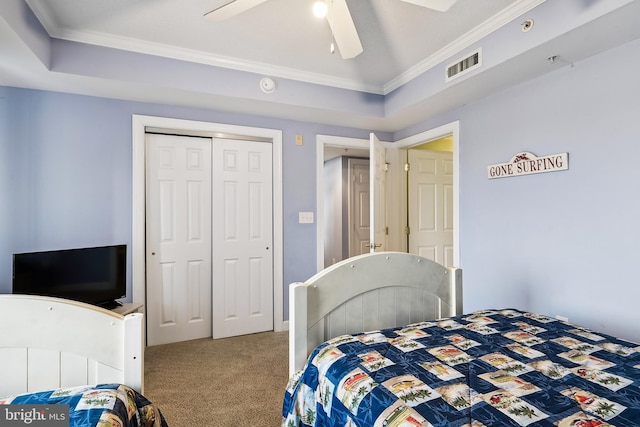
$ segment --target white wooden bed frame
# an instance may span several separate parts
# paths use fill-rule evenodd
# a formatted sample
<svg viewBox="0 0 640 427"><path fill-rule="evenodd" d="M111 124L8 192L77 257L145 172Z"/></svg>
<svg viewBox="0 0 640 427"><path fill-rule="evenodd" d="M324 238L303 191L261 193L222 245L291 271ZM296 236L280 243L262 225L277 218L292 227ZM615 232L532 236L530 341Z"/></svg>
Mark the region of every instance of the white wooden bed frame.
<svg viewBox="0 0 640 427"><path fill-rule="evenodd" d="M143 393L143 355L144 351L143 330L143 313L134 313L124 316L96 306L58 298L8 294L0 296L0 398L22 393L48 390L57 388L104 383L117 383L127 385L139 392Z"/></svg>
<svg viewBox="0 0 640 427"><path fill-rule="evenodd" d="M357 256L332 265L305 281L291 284L289 290L289 375L303 368L309 354L316 346L329 339L340 335L406 325L412 323L462 314L462 271L457 268L448 268L420 256L398 252L380 252Z"/></svg>

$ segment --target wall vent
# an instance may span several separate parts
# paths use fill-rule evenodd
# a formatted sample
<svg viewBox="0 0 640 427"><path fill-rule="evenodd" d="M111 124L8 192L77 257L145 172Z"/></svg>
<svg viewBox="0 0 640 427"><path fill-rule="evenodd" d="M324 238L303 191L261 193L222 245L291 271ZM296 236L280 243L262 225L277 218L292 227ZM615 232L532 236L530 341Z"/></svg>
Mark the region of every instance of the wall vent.
<svg viewBox="0 0 640 427"><path fill-rule="evenodd" d="M480 67L482 63L481 57L482 53L481 49L479 49L474 52L468 56L449 65L446 70L446 76L445 81L449 81L461 76L476 68Z"/></svg>

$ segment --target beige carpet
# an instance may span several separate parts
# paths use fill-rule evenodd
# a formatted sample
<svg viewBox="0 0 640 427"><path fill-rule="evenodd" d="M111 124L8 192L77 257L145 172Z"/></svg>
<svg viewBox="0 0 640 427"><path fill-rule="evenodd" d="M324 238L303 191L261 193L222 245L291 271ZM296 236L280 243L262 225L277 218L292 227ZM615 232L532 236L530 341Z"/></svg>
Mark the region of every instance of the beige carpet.
<svg viewBox="0 0 640 427"><path fill-rule="evenodd" d="M268 332L258 334L217 340L205 339L148 347L145 352L145 396L161 409L170 427L196 427L257 426L261 427L280 426L283 394L288 380L288 332Z"/></svg>

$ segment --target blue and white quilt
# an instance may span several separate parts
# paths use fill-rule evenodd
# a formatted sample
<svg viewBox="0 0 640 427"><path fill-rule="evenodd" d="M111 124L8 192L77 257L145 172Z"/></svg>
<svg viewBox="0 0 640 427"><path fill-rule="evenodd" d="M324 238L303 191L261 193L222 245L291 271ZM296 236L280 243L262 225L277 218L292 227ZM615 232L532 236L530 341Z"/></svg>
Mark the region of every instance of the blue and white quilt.
<svg viewBox="0 0 640 427"><path fill-rule="evenodd" d="M632 343L545 316L511 309L480 311L455 317L355 335L340 336L318 346L311 354L305 368L290 379L284 398L282 427L321 426L360 427L383 426L490 427L498 426L563 427L640 426L640 346Z"/></svg>
<svg viewBox="0 0 640 427"><path fill-rule="evenodd" d="M0 399L0 405L69 405L68 423L63 424L72 427L169 427L159 409L140 394L129 387L118 384L99 384L101 385L83 386L23 394L7 398ZM36 422L32 425L43 425Z"/></svg>

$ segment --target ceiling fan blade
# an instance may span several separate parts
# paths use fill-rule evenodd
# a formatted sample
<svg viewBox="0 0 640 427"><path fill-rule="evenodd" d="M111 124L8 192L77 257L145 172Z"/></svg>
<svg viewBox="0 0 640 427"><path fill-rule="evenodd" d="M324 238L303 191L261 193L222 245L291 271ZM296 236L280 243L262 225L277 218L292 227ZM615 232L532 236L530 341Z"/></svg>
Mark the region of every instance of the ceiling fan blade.
<svg viewBox="0 0 640 427"><path fill-rule="evenodd" d="M409 3L427 8L436 10L442 12L446 12L457 0L401 0L408 3Z"/></svg>
<svg viewBox="0 0 640 427"><path fill-rule="evenodd" d="M268 0L232 0L232 1L209 12L204 15L205 19L214 22L219 22L231 18Z"/></svg>
<svg viewBox="0 0 640 427"><path fill-rule="evenodd" d="M341 55L343 59L351 59L363 52L363 48L349 10L345 0L330 0L327 2L328 8L326 17Z"/></svg>

